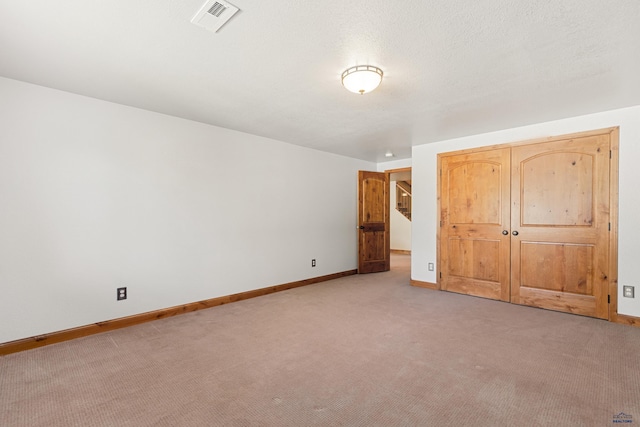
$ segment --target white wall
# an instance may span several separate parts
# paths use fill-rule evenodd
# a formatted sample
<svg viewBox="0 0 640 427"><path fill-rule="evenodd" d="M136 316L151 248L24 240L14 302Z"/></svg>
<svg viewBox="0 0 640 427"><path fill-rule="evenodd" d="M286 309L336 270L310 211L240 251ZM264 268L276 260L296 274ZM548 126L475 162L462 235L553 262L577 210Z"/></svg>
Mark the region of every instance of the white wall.
<svg viewBox="0 0 640 427"><path fill-rule="evenodd" d="M634 316L640 316L640 297L632 299L622 297L622 284L636 285L636 295L640 295L640 264L635 257L640 251L640 224L637 219L640 213L640 192L637 188L640 179L640 106L627 108L495 132L422 145L414 146L412 151L413 175L412 279L435 283L436 279L435 272L428 271L427 263L436 261L437 207L436 203L437 185L437 154L457 150L520 141L549 136L555 136L616 126L620 126L619 231L619 278L618 301L619 313Z"/></svg>
<svg viewBox="0 0 640 427"><path fill-rule="evenodd" d="M321 152L263 138L11 80L0 77L0 315L0 343L195 301L357 268L356 201L357 169L375 170L376 164ZM116 287L128 286L128 300L116 302ZM311 258L317 258L317 268L311 268Z"/></svg>

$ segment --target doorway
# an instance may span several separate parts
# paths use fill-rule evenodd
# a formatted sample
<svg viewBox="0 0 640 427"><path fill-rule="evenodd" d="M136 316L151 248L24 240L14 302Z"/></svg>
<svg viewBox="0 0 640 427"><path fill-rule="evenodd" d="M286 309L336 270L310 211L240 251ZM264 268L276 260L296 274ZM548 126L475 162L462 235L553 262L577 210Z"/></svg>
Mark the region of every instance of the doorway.
<svg viewBox="0 0 640 427"><path fill-rule="evenodd" d="M379 172L360 171L358 175L358 273L366 273L387 271L396 265L400 268L410 268L411 244L411 217L412 213L411 168L407 167Z"/></svg>
<svg viewBox="0 0 640 427"><path fill-rule="evenodd" d="M411 252L411 233L413 208L412 181L411 167L388 170L384 171L389 174L390 188L390 237L391 259L391 269L398 268L410 268Z"/></svg>

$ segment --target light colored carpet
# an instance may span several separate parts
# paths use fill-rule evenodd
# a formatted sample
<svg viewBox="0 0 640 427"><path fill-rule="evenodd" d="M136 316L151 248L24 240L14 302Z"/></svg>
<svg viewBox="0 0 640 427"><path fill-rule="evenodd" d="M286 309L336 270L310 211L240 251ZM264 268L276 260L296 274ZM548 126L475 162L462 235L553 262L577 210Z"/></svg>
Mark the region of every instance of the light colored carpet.
<svg viewBox="0 0 640 427"><path fill-rule="evenodd" d="M347 277L16 354L0 357L0 426L492 426L613 426L620 412L632 417L630 425L640 424L640 329L604 321L409 286L409 256L394 255L392 272Z"/></svg>

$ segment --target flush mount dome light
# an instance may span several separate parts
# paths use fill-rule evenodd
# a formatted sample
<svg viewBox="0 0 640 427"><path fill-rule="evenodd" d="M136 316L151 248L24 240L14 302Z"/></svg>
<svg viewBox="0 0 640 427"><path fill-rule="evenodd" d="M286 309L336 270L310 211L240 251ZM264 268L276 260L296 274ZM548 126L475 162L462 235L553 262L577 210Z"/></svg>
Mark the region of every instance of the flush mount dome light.
<svg viewBox="0 0 640 427"><path fill-rule="evenodd" d="M373 91L381 82L383 75L383 71L377 67L369 65L360 65L358 66L350 67L342 73L342 83L345 88L351 92L363 94Z"/></svg>

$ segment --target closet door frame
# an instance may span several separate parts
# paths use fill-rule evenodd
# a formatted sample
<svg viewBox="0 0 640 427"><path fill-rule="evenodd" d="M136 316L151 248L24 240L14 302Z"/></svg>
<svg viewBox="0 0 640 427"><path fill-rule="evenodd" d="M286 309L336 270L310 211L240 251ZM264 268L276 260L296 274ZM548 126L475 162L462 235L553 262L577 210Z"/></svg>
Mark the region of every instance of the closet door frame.
<svg viewBox="0 0 640 427"><path fill-rule="evenodd" d="M457 155L479 151L508 148L590 136L596 135L609 134L610 139L609 198L609 205L610 213L609 218L611 231L608 238L609 250L608 292L609 298L609 311L608 320L613 322L635 324L634 319L617 313L618 283L618 222L619 176L619 127L611 127L602 129L528 140L517 142L478 147L450 152L439 153L437 157L438 178L437 187L437 203L438 219L436 237L436 281L437 289L442 289L441 253L442 197L441 190L442 180L442 159L446 156Z"/></svg>

